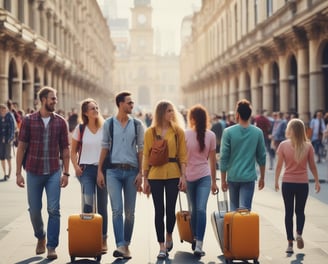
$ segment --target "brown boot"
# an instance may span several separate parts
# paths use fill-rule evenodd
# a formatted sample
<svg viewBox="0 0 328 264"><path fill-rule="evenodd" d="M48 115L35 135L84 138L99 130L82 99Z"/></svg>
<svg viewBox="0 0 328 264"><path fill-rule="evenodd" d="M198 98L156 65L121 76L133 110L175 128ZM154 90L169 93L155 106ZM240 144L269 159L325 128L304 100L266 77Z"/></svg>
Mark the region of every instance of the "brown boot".
<svg viewBox="0 0 328 264"><path fill-rule="evenodd" d="M43 239L39 239L37 243L36 249L36 253L37 255L45 253L46 240L44 237Z"/></svg>

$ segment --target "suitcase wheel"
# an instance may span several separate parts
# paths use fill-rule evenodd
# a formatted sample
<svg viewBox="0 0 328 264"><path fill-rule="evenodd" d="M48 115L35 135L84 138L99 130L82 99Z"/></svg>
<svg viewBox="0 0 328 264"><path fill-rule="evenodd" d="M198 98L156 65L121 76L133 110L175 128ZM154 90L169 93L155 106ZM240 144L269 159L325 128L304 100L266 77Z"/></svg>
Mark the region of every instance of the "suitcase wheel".
<svg viewBox="0 0 328 264"><path fill-rule="evenodd" d="M253 262L255 264L259 264L260 262L256 259L254 259Z"/></svg>
<svg viewBox="0 0 328 264"><path fill-rule="evenodd" d="M103 256L100 255L98 256L95 257L95 258L97 262L100 262L101 261L101 257Z"/></svg>
<svg viewBox="0 0 328 264"><path fill-rule="evenodd" d="M71 256L71 263L75 262L75 256Z"/></svg>
<svg viewBox="0 0 328 264"><path fill-rule="evenodd" d="M233 260L231 259L226 259L226 264L233 264Z"/></svg>

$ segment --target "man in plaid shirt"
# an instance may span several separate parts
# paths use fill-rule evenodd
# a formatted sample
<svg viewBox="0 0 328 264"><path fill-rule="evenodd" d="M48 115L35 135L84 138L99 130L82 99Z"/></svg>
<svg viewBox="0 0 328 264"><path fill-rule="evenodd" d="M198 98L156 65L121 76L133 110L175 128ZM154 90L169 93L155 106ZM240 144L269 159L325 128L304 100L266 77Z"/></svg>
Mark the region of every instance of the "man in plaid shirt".
<svg viewBox="0 0 328 264"><path fill-rule="evenodd" d="M20 187L25 187L25 181L21 171L23 165L26 171L26 180L29 211L35 237L38 239L36 250L36 254L44 254L46 245L48 252L47 259L56 259L57 255L55 250L58 245L59 232L60 228L60 199L61 187L66 187L68 183L69 169L69 152L68 129L65 119L59 115L55 113L55 106L57 102L56 90L50 87L44 87L39 91L38 96L41 103L41 107L39 111L29 115L24 118L20 129L16 160L17 169L16 176L16 184ZM45 230L41 212L42 208L42 196L44 188L47 196L48 223L47 230L47 235ZM63 167L61 166L60 157L63 159Z"/></svg>

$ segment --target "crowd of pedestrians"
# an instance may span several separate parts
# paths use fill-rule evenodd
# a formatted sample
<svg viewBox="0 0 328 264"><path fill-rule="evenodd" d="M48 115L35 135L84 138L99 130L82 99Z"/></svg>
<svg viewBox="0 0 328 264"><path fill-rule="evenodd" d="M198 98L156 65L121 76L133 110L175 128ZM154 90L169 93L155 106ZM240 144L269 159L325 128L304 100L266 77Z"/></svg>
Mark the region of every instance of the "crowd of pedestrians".
<svg viewBox="0 0 328 264"><path fill-rule="evenodd" d="M115 258L128 259L132 257L129 247L132 240L135 214L136 196L138 191L152 197L154 214L154 226L159 246L158 259L165 259L173 247L173 234L176 223L175 209L179 192L186 192L191 212L191 226L194 237L192 248L194 255L198 257L204 256L203 241L206 229L207 203L210 193L215 194L219 191L216 181L216 169L221 171L221 191L229 191L230 211L242 207L251 210L256 181L260 191L265 187L265 169L275 170L276 180L275 189L280 190L279 181L282 165L286 166L286 170L282 176L282 194L285 207L285 223L288 246L286 252L293 253L292 242L296 239L298 248L304 247L302 233L305 221L304 210L308 192L308 174L306 170L308 164L315 181L315 188L318 193L320 189L316 167L316 163L325 161L328 137L328 114L318 109L306 127L296 114L275 112L270 114L264 110L254 116L250 102L244 99L237 102L235 111L220 115L216 114L212 120L206 108L201 105L194 105L182 115L170 101L164 100L159 101L152 112L136 117L133 113L134 102L132 93L125 91L118 93L115 98L117 109L117 113L106 119L102 116L98 103L92 98L86 98L81 102L79 111L72 109L67 119L62 111L56 109L57 97L55 88L45 87L39 91L40 108L25 115L10 101L6 104L0 104L0 130L1 134L0 151L1 163L5 180L11 177L11 161L12 145L17 146L16 157L16 182L19 187L25 187L25 179L22 174L22 169L26 170L26 181L29 212L34 234L37 239L36 254L43 254L47 250L47 259L57 259L56 248L59 242L60 214L60 189L68 184L70 162L81 185L83 213L98 212L103 218L102 240L102 254L107 253L108 219L108 198L110 202L116 249L112 252ZM168 148L168 162L163 165L153 165L148 161L154 138L154 133L158 137L166 140ZM42 216L42 195L44 189L47 196L48 224L46 228ZM296 236L293 235L293 205L294 197L296 202ZM300 169L303 171L302 176L294 172ZM270 164L266 165L267 156ZM97 208L93 208L96 200Z"/></svg>

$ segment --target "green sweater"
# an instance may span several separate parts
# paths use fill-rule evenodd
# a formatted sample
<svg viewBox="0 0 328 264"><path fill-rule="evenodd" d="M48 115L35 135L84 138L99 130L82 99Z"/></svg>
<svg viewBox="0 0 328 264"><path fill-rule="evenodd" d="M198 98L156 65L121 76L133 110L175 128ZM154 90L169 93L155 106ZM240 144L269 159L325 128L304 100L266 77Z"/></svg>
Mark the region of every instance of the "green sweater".
<svg viewBox="0 0 328 264"><path fill-rule="evenodd" d="M238 182L244 182L255 181L257 178L255 163L256 161L259 166L265 166L266 160L266 152L263 134L262 130L252 124L245 128L238 124L224 129L222 137L220 153L220 170L227 173L227 181Z"/></svg>

